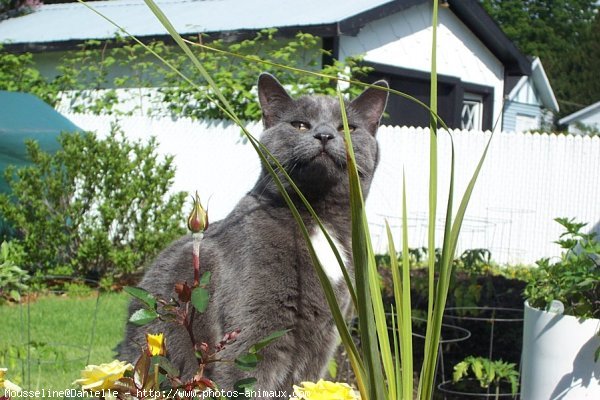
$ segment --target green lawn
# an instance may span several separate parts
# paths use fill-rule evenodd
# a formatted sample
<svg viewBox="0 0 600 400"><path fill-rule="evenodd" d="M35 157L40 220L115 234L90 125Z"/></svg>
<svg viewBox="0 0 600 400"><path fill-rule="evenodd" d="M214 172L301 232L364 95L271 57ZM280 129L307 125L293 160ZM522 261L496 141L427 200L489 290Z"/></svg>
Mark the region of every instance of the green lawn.
<svg viewBox="0 0 600 400"><path fill-rule="evenodd" d="M96 327L88 364L98 364L112 361L116 355L113 350L123 337L127 305L129 298L128 294L102 293L97 304L97 296L73 297L49 295L42 297L28 305L0 305L0 367L9 367L7 378L28 390L60 390L72 388L72 382L80 376L80 371L88 362L88 351L92 337L94 316L96 315ZM37 348L30 348L30 357L31 361L28 366L24 343L28 343L27 316L29 312L29 333L31 342L39 343ZM18 348L23 353L19 356L11 356L6 352L15 352Z"/></svg>

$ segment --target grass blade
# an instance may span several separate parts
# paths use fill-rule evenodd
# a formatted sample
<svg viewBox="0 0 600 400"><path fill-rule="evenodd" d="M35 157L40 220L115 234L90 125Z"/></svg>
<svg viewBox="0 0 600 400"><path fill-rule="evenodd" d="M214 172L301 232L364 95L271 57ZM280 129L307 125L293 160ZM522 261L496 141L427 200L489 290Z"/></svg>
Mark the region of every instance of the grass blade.
<svg viewBox="0 0 600 400"><path fill-rule="evenodd" d="M412 337L412 314L410 286L410 268L408 238L408 219L406 193L406 185L405 176L403 172L402 220L403 222L403 244L402 253L403 257L402 274L402 294L401 313L403 322L402 329L401 343L402 355L402 370L404 387L403 398L408 399L412 398L413 394L413 360Z"/></svg>
<svg viewBox="0 0 600 400"><path fill-rule="evenodd" d="M373 278L376 273L375 262L365 213L363 197L347 119L344 100L339 90L338 95L344 131L345 142L350 190L350 199L352 222L352 248L358 304L359 326L363 358L368 379L367 393L361 393L363 398L376 400L384 399L385 381L382 369L379 348L377 340L387 341L387 345L381 353L390 353L389 340L386 327L385 335L381 335L381 323L376 323L381 319L380 296L379 288L376 284L379 280ZM374 306L378 308L378 312L374 312ZM388 358L387 367L390 364Z"/></svg>
<svg viewBox="0 0 600 400"><path fill-rule="evenodd" d="M432 341L428 339L431 335L435 296L435 238L437 207L437 122L433 115L437 113L437 60L436 56L437 42L438 6L438 2L433 0L432 25L432 43L430 80L431 84L430 93L430 107L431 112L430 127L430 159L429 166L430 170L429 187L429 207L428 230L428 303L426 336L424 354L424 359L428 360L433 352L437 352L437 348ZM433 376L434 372L427 369L430 365L424 361L419 382L419 397L423 399L427 399L431 398L431 388L433 385Z"/></svg>
<svg viewBox="0 0 600 400"><path fill-rule="evenodd" d="M394 365L396 372L396 382L394 383L396 387L396 393L403 393L402 374L400 373L401 369L401 362L400 343L399 339L400 329L395 328L399 326L399 322L397 322L397 314L395 309L392 304L390 313L391 317L391 326L393 334Z"/></svg>

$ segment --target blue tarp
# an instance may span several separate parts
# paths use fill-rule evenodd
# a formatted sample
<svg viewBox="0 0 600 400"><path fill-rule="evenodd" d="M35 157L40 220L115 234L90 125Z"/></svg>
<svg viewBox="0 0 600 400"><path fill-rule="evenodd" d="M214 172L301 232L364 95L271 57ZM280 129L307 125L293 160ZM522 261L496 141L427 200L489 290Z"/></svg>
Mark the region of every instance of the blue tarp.
<svg viewBox="0 0 600 400"><path fill-rule="evenodd" d="M46 103L32 94L17 92L0 91L0 193L9 193L10 189L4 177L5 170L10 165L21 167L32 164L27 157L25 142L30 139L36 140L40 145L41 149L50 153L56 152L60 147L57 138L63 132L69 132L82 131L77 126ZM0 215L0 237L11 237L13 232Z"/></svg>
<svg viewBox="0 0 600 400"><path fill-rule="evenodd" d="M25 142L29 139L37 140L44 151L52 153L59 149L58 137L60 133L80 131L82 130L46 103L32 94L17 92L0 91L0 192L7 193L9 189L4 177L4 171L8 165L25 166L30 164L27 158Z"/></svg>

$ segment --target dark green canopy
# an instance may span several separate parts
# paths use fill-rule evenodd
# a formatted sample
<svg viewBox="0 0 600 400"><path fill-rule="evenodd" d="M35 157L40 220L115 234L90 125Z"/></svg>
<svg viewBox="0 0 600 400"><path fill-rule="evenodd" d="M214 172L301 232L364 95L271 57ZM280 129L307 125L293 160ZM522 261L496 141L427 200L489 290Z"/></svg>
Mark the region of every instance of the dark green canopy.
<svg viewBox="0 0 600 400"><path fill-rule="evenodd" d="M38 141L42 149L47 152L54 153L60 148L57 138L61 132L67 132L82 131L77 126L46 103L32 94L17 92L0 91L0 192L7 193L9 189L4 177L4 171L8 165L25 166L30 164L26 155L25 140L32 139Z"/></svg>

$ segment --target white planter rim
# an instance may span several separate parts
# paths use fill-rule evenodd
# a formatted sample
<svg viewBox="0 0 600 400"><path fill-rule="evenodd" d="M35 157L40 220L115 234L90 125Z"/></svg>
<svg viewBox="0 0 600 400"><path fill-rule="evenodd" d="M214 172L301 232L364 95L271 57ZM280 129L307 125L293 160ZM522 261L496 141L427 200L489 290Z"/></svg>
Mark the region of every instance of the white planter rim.
<svg viewBox="0 0 600 400"><path fill-rule="evenodd" d="M524 305L526 309L528 309L554 316L561 316L575 319L581 322L592 321L600 322L600 319L596 318L586 318L564 313L557 313L555 312L537 308L530 305L528 300L525 300Z"/></svg>

